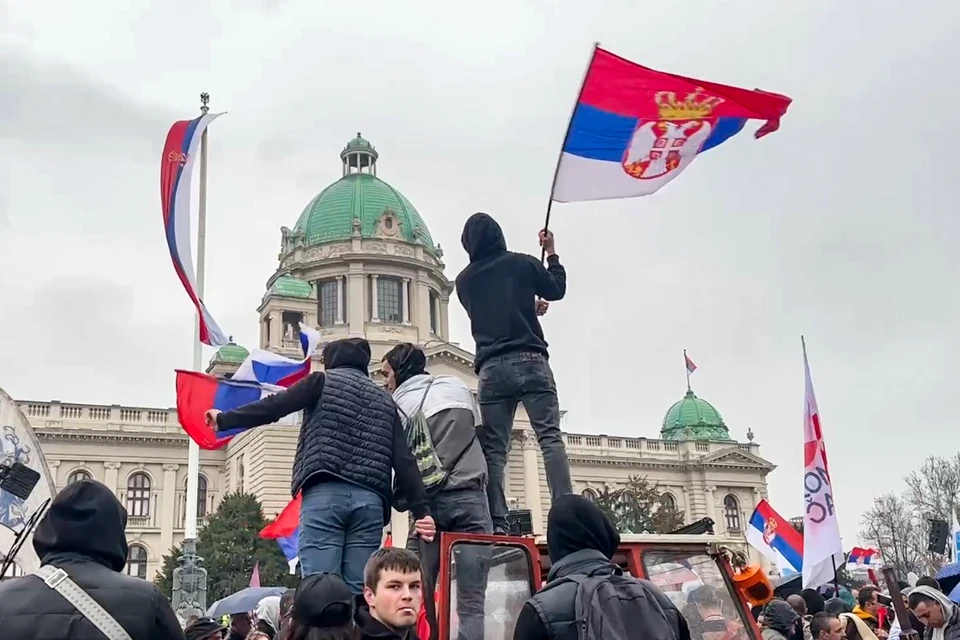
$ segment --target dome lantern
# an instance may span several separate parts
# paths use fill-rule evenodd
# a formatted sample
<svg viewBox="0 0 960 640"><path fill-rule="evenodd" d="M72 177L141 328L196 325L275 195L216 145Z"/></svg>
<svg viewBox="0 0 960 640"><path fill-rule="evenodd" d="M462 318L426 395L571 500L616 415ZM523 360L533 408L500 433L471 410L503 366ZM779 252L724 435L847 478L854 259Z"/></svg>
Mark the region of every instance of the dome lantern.
<svg viewBox="0 0 960 640"><path fill-rule="evenodd" d="M340 156L343 168L343 177L353 173L364 173L377 176L376 165L378 154L375 148L370 142L363 138L359 131L355 139L350 140L341 152Z"/></svg>

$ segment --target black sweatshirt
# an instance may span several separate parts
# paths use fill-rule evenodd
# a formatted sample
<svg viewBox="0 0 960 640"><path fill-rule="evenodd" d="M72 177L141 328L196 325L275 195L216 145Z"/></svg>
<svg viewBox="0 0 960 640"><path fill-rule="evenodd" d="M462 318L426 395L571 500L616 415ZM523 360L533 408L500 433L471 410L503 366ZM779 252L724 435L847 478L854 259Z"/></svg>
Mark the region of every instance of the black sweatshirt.
<svg viewBox="0 0 960 640"><path fill-rule="evenodd" d="M315 407L321 399L324 383L324 372L314 372L288 389L231 411L222 413L217 416L217 430L222 431L242 427L254 427L276 422L284 416ZM393 434L393 454L392 465L396 475L397 485L410 504L410 511L417 520L428 515L427 501L419 469L406 441L402 422L399 413L395 413Z"/></svg>
<svg viewBox="0 0 960 640"><path fill-rule="evenodd" d="M566 272L556 255L549 256L546 269L535 257L507 251L504 236L498 224L488 214L478 213L470 217L465 224L461 240L463 246L470 256L470 264L457 276L456 285L458 296L470 319L472 332L476 345L475 369L478 373L484 363L494 357L511 353L526 352L540 353L548 357L547 345L536 312L536 296L548 301L562 300L566 291Z"/></svg>

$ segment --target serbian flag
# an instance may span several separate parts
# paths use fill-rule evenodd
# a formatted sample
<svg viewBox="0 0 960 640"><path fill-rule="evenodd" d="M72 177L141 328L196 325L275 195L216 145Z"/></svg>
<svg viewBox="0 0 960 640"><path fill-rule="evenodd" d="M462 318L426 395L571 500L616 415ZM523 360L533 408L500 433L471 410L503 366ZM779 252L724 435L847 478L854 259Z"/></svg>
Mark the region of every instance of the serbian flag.
<svg viewBox="0 0 960 640"><path fill-rule="evenodd" d="M847 556L847 564L852 567L861 566L868 566L875 565L879 558L879 553L876 549L868 548L854 547Z"/></svg>
<svg viewBox="0 0 960 640"><path fill-rule="evenodd" d="M211 409L229 411L264 398L284 389L279 387L252 382L228 380L193 371L176 370L176 392L178 419L185 432L203 449L218 449L225 446L233 437L253 427L244 427L218 432L205 423L205 412Z"/></svg>
<svg viewBox="0 0 960 640"><path fill-rule="evenodd" d="M288 562L290 574L295 575L297 566L299 562L298 551L299 525L301 505L301 495L300 493L287 505L274 521L261 530L260 537L266 539L275 539Z"/></svg>
<svg viewBox="0 0 960 640"><path fill-rule="evenodd" d="M300 328L300 342L304 357L300 361L282 356L266 350L260 349L253 350L247 358L233 375L231 380L255 382L287 388L306 377L311 371L311 358L320 343L320 332L301 323Z"/></svg>
<svg viewBox="0 0 960 640"><path fill-rule="evenodd" d="M697 367L687 354L685 350L684 352L685 364L688 374L694 373L697 369Z"/></svg>
<svg viewBox="0 0 960 640"><path fill-rule="evenodd" d="M754 134L758 138L776 130L791 101L789 97L757 90L749 90L652 70L595 47L565 139L554 182L552 199L559 202L570 202L634 197L652 194L681 173L699 153L712 149L740 132L749 118L767 121Z"/></svg>
<svg viewBox="0 0 960 640"><path fill-rule="evenodd" d="M746 534L747 541L765 557L778 565L781 575L795 574L802 572L803 552L803 537L792 525L771 507L767 500L761 500L757 505L751 517Z"/></svg>
<svg viewBox="0 0 960 640"><path fill-rule="evenodd" d="M228 339L208 311L198 292L192 256L190 211L191 179L195 161L202 134L209 124L221 114L206 114L193 120L175 122L169 131L165 143L160 170L161 200L166 240L175 271L199 314L199 338L202 343L214 346L227 345Z"/></svg>

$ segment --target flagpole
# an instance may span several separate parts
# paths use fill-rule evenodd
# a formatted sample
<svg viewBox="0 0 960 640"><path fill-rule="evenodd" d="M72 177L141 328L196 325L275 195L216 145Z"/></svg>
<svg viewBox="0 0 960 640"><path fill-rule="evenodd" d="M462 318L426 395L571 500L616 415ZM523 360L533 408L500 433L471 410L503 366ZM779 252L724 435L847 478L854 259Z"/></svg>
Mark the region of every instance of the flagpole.
<svg viewBox="0 0 960 640"><path fill-rule="evenodd" d="M687 363L688 363L687 353L685 348L683 352L684 356L684 366L686 374L686 379L688 391L692 390L691 386L690 377L691 374L690 369Z"/></svg>
<svg viewBox="0 0 960 640"><path fill-rule="evenodd" d="M200 176L198 218L197 262L196 273L197 295L202 300L204 295L205 267L205 240L207 185L207 129L205 128L201 136L200 151ZM199 479L199 445L191 439L189 443L187 485L186 496L185 539L195 541L197 534L198 489ZM196 329L194 333L193 370L202 371L202 343L200 339L200 315L198 311L196 319ZM201 114L205 116L208 112L209 94L201 92Z"/></svg>
<svg viewBox="0 0 960 640"><path fill-rule="evenodd" d="M600 44L599 42L594 42L593 50L590 57L587 67L584 72L577 98L572 109L568 124L558 157L553 177L543 230L548 231L554 194L562 158L563 150L566 146L572 127L574 114L582 96L585 85L586 78ZM541 258L542 263L545 258L545 249L542 249Z"/></svg>

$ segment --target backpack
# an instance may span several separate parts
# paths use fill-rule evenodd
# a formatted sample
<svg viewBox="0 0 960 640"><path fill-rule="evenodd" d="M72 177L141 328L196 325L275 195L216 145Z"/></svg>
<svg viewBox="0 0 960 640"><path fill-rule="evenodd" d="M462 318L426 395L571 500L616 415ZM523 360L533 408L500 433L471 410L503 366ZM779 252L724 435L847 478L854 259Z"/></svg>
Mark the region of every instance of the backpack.
<svg viewBox="0 0 960 640"><path fill-rule="evenodd" d="M578 623L578 640L676 640L676 634L661 606L646 590L643 584L632 577L624 575L619 566L611 564L584 575L571 575L563 579L577 583L577 592L575 600L575 618Z"/></svg>
<svg viewBox="0 0 960 640"><path fill-rule="evenodd" d="M417 463L424 487L429 494L433 488L440 486L445 481L449 471L444 470L433 443L429 428L428 422L423 412L424 403L434 382L435 378L431 378L425 390L417 409L411 416L407 416L398 405L398 409L403 418L405 439Z"/></svg>

